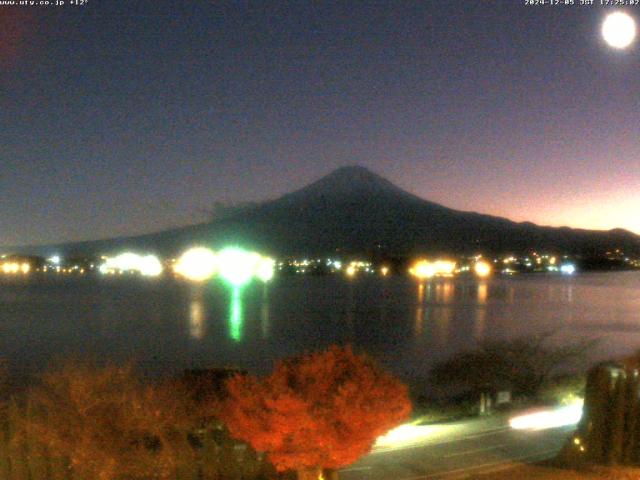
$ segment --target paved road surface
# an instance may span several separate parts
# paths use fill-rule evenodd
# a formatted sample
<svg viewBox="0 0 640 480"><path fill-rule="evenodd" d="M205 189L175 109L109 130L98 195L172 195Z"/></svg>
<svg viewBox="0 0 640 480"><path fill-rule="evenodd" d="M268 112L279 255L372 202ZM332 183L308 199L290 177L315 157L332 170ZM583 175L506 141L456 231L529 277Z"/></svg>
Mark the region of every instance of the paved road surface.
<svg viewBox="0 0 640 480"><path fill-rule="evenodd" d="M340 471L340 480L404 480L465 478L473 474L507 468L517 462L533 462L553 457L575 429L574 425L537 431L510 429L506 416L498 416L485 419L478 419L450 424L408 428L406 432L378 444L371 453L353 465Z"/></svg>

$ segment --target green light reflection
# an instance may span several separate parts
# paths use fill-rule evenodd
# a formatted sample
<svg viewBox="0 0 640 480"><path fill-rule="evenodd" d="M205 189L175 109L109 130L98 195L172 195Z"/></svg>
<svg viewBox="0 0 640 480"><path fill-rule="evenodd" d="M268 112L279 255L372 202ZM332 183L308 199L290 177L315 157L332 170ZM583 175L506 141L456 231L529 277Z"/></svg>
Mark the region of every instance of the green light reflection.
<svg viewBox="0 0 640 480"><path fill-rule="evenodd" d="M241 287L237 286L232 286L232 296L230 308L229 329L230 337L234 340L238 342L242 340L243 312L241 293Z"/></svg>

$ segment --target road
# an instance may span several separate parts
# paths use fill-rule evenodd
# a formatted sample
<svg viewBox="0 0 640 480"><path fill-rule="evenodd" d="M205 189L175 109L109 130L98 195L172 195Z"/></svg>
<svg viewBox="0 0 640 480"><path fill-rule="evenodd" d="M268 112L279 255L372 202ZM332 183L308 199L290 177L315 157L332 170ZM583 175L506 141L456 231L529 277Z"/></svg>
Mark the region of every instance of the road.
<svg viewBox="0 0 640 480"><path fill-rule="evenodd" d="M443 425L401 428L395 435L377 443L372 452L354 464L340 471L340 480L404 480L465 478L474 474L504 469L517 463L538 461L554 457L575 429L575 425L566 426L534 431L528 430L515 430L510 427L506 416L495 416L484 419L477 419Z"/></svg>

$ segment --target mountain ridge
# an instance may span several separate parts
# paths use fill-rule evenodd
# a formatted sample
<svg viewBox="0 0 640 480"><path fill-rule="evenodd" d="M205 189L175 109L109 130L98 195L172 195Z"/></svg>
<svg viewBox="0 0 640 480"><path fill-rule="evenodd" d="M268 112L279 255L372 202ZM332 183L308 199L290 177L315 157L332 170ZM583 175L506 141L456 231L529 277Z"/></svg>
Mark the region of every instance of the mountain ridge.
<svg viewBox="0 0 640 480"><path fill-rule="evenodd" d="M57 250L82 254L106 253L125 248L150 250L165 254L175 254L192 244L206 244L216 248L229 243L266 251L279 256L322 254L412 255L419 253L501 253L543 250L586 255L600 254L610 248L620 248L640 255L640 236L623 229L614 229L606 231L541 226L528 222L515 222L506 218L453 209L421 198L403 190L388 180L362 166L352 165L340 168L312 183L278 198L235 210L225 216L208 222L130 237L45 246L20 247L14 250L37 252Z"/></svg>

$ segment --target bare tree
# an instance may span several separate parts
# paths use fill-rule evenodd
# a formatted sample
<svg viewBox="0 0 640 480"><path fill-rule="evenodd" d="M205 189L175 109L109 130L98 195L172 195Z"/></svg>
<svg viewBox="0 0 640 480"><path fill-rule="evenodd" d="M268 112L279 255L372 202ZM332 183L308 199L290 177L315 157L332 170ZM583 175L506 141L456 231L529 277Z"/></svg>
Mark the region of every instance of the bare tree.
<svg viewBox="0 0 640 480"><path fill-rule="evenodd" d="M79 478L106 480L156 478L172 478L181 464L195 461L195 452L189 441L189 434L197 427L199 414L186 393L178 391L179 384L143 385L134 375L131 367L110 366L99 368L76 362L68 362L61 368L45 374L40 385L30 393L30 413L26 427L28 432L46 445L53 454L69 459L70 467Z"/></svg>
<svg viewBox="0 0 640 480"><path fill-rule="evenodd" d="M549 342L554 333L545 333L540 335L506 340L481 342L475 349L460 353L447 360L436 364L431 372L431 378L438 385L453 385L465 387L477 392L491 388L511 387L515 395L530 397L536 396L542 385L560 369L586 357L598 340L582 340L554 346Z"/></svg>

